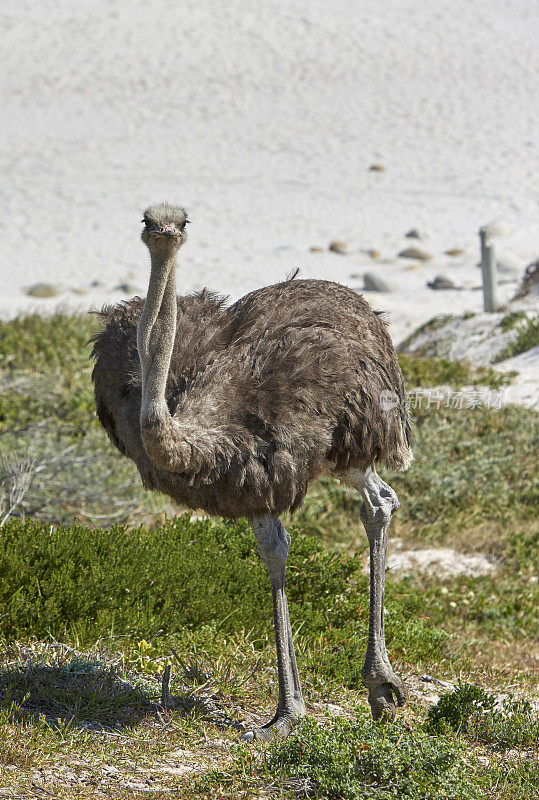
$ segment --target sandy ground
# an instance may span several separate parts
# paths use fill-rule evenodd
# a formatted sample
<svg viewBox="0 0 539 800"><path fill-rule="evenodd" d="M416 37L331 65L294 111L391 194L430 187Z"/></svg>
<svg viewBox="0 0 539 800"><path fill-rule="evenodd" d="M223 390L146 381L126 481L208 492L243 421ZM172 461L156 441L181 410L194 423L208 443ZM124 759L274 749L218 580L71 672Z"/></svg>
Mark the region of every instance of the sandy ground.
<svg viewBox="0 0 539 800"><path fill-rule="evenodd" d="M141 212L149 202L166 199L186 205L191 218L190 239L182 253L179 292L209 286L235 299L247 291L281 279L299 265L304 277L333 278L360 290L364 272L371 270L390 283L391 293L365 295L376 308L388 309L395 342L436 313L481 310L478 226L502 218L510 234L498 242L516 266L500 298L508 300L526 263L539 256L539 142L536 125L539 90L539 8L519 0L440 0L430 5L413 0L342 0L287 3L271 0L256 8L246 0L200 0L171 5L163 0L81 0L76 4L21 0L3 9L1 163L0 316L63 305L87 309L145 291L148 258L139 240ZM24 293L40 280L58 286L58 296L40 302ZM452 277L460 291L432 291L426 283L441 272ZM404 246L416 243L434 257L424 262L396 257ZM326 247L332 238L346 241L350 254L311 253L310 246ZM412 226L427 237L418 243L404 237ZM454 258L444 252L459 247L464 253ZM376 261L364 251L379 250Z"/></svg>

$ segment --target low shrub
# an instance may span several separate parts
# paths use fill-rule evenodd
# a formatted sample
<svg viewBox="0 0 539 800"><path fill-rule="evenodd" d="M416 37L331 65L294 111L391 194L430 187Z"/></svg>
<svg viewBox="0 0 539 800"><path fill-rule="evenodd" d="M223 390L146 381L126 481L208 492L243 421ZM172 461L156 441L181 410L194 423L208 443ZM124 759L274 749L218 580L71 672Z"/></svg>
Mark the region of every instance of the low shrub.
<svg viewBox="0 0 539 800"><path fill-rule="evenodd" d="M510 695L497 697L480 687L467 683L460 683L453 692L443 695L435 706L430 708L427 717L426 728L432 732L442 733L448 729L464 734L468 738L478 742L493 743L503 747L528 746L535 744L539 741L539 718L533 714L530 703L526 700L515 699Z"/></svg>

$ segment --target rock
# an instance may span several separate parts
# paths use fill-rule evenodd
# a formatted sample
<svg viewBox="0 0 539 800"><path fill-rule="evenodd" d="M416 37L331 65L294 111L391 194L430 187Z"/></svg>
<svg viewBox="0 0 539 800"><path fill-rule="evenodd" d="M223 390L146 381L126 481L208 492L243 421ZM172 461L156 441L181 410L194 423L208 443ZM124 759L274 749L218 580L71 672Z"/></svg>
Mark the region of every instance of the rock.
<svg viewBox="0 0 539 800"><path fill-rule="evenodd" d="M369 166L369 171L376 172L382 172L387 170L385 169L387 169L385 165L381 163L374 163Z"/></svg>
<svg viewBox="0 0 539 800"><path fill-rule="evenodd" d="M521 299L527 297L539 296L539 260L536 261L529 264L526 269L521 285L512 300Z"/></svg>
<svg viewBox="0 0 539 800"><path fill-rule="evenodd" d="M433 259L433 255L419 247L415 246L411 246L406 248L398 253L398 256L402 258L409 258L416 259L421 261L425 261Z"/></svg>
<svg viewBox="0 0 539 800"><path fill-rule="evenodd" d="M118 291L127 294L132 295L138 293L138 287L131 283L127 282L123 282L118 285L114 288L114 291Z"/></svg>
<svg viewBox="0 0 539 800"><path fill-rule="evenodd" d="M510 235L513 230L511 225L506 221L502 219L499 219L482 226L482 230L486 233L487 237L504 237Z"/></svg>
<svg viewBox="0 0 539 800"><path fill-rule="evenodd" d="M410 551L402 551L388 556L387 563L389 571L399 571L405 574L416 574L421 571L430 574L439 574L445 577L460 575L474 577L494 572L497 568L496 563L485 554L468 554L460 553L448 548L435 549L431 548L422 550Z"/></svg>
<svg viewBox="0 0 539 800"><path fill-rule="evenodd" d="M311 246L310 248L310 252L315 253L320 253L325 252L325 248L324 248L320 246Z"/></svg>
<svg viewBox="0 0 539 800"><path fill-rule="evenodd" d="M464 254L465 250L462 248L457 247L455 248L451 248L445 251L445 254L452 257L456 257Z"/></svg>
<svg viewBox="0 0 539 800"><path fill-rule="evenodd" d="M39 298L49 298L57 296L59 293L59 288L56 284L42 283L36 283L28 288L25 292L28 296Z"/></svg>
<svg viewBox="0 0 539 800"><path fill-rule="evenodd" d="M381 257L381 253L379 250L375 249L369 249L368 251L367 249L367 254L374 260L378 259Z"/></svg>
<svg viewBox="0 0 539 800"><path fill-rule="evenodd" d="M329 245L328 251L344 255L348 254L348 247L347 243L339 240L333 240Z"/></svg>
<svg viewBox="0 0 539 800"><path fill-rule="evenodd" d="M392 290L391 286L382 278L374 273L370 272L366 272L363 277L364 281L364 288L366 291L385 292L391 292Z"/></svg>
<svg viewBox="0 0 539 800"><path fill-rule="evenodd" d="M420 229L416 228L411 228L405 235L405 237L413 239L422 240L426 238L425 232Z"/></svg>
<svg viewBox="0 0 539 800"><path fill-rule="evenodd" d="M87 295L88 291L85 289L77 288L73 288L73 286L70 290L72 294L74 294L80 296Z"/></svg>
<svg viewBox="0 0 539 800"><path fill-rule="evenodd" d="M404 271L416 271L420 269L422 265L420 264L411 264L404 267Z"/></svg>
<svg viewBox="0 0 539 800"><path fill-rule="evenodd" d="M104 283L101 281L96 279L91 282L90 285L93 288L100 288L104 287Z"/></svg>
<svg viewBox="0 0 539 800"><path fill-rule="evenodd" d="M452 279L445 275L437 275L433 281L426 283L431 289L437 290L458 289L459 288Z"/></svg>
<svg viewBox="0 0 539 800"><path fill-rule="evenodd" d="M357 279L361 278L361 274L356 272L352 273L351 273L349 277L352 279Z"/></svg>

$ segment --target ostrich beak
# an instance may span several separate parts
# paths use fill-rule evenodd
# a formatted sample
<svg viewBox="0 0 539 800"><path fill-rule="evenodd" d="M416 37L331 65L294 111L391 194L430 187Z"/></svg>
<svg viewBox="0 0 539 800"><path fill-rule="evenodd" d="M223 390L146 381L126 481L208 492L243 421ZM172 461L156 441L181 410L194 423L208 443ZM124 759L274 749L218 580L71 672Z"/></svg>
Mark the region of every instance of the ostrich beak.
<svg viewBox="0 0 539 800"><path fill-rule="evenodd" d="M149 232L151 236L164 236L170 238L180 236L181 234L176 227L172 223L167 225L161 225L154 229Z"/></svg>

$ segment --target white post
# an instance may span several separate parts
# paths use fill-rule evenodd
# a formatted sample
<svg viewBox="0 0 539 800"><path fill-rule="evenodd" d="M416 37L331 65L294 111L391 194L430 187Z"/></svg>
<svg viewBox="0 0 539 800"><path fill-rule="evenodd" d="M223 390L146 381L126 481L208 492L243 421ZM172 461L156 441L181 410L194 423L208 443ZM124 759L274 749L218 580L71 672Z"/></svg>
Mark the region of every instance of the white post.
<svg viewBox="0 0 539 800"><path fill-rule="evenodd" d="M499 306L497 295L497 268L494 245L487 243L487 233L482 227L479 232L481 244L481 259L483 290L484 310L490 312L497 311Z"/></svg>

